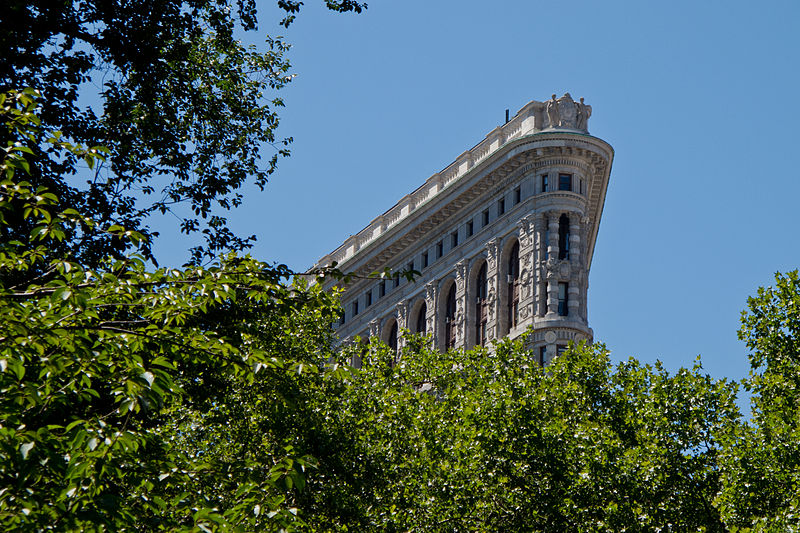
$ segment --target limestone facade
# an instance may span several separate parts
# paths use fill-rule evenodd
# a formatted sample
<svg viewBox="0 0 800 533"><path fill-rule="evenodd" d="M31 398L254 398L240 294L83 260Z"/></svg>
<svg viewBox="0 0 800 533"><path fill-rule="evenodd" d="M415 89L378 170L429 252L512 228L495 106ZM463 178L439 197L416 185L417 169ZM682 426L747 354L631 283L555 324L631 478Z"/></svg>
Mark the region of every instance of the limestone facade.
<svg viewBox="0 0 800 533"><path fill-rule="evenodd" d="M533 326L531 345L544 365L572 340L593 339L587 316L588 277L613 159L612 146L588 133L589 106L566 95L544 102L530 101L515 116L453 162L318 262L317 268L335 263L342 271L356 273L356 279L343 287L342 303L345 312L336 330L342 340L377 336L396 348L403 345L402 330L429 334L439 350L487 344L503 336L517 337ZM412 282L401 278L369 279L369 274L387 268L395 272L412 269L422 273Z"/></svg>

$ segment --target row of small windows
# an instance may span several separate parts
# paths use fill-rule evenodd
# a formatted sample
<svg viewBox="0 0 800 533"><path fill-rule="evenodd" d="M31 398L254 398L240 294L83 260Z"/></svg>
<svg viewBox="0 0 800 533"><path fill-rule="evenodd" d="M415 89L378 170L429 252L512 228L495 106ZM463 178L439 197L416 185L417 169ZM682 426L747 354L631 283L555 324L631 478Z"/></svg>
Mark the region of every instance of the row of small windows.
<svg viewBox="0 0 800 533"><path fill-rule="evenodd" d="M569 259L569 219L563 214L559 222L559 259ZM378 298L382 298L390 290L396 288L400 285L400 275L396 275L390 280L384 280L378 286ZM558 173L558 191L572 191L573 183L573 174ZM450 251L460 245L459 230L457 229L450 234ZM444 256L444 240L439 240L435 245L435 261ZM475 234L474 219L466 221L465 230L466 238L471 238ZM522 191L521 186L517 186L513 191L512 198L514 206L522 201ZM481 228L488 226L490 222L490 209L486 208L481 213ZM430 263L428 250L420 255L420 270L427 268ZM506 211L505 197L497 200L497 217L504 215ZM540 179L541 187L540 192L549 192L548 184L549 174L541 174ZM351 303L351 316L356 316L359 312L358 300ZM372 303L372 288L365 295L365 306L369 307ZM584 195L584 183L583 179L578 179L579 193ZM545 235L545 243L549 243L549 220ZM412 261L405 266L408 271L414 270L414 262ZM341 315L340 325L345 324L345 315ZM547 250L545 246L545 259L547 259Z"/></svg>
<svg viewBox="0 0 800 533"><path fill-rule="evenodd" d="M562 260L569 260L570 235L569 231L570 219L565 213L559 217L558 230L558 258ZM559 282L559 307L558 314L565 317L568 313L567 296L568 284ZM398 287L400 283L400 277L397 273L392 279L381 281L378 286L378 298L384 297L387 292L387 286L392 289ZM548 219L545 231L545 247L544 254L546 260L548 256L548 249L550 226ZM359 313L359 299L351 303L350 315L355 318ZM371 289L366 292L364 299L366 308L373 304L373 290ZM420 268L425 269L429 266L428 252L422 252ZM452 232L451 237L451 243L453 248L458 245L458 232ZM517 266L509 266L509 272L518 272L518 256L510 263ZM441 257L443 244L441 240L437 245L437 259ZM414 262L411 261L405 265L408 271L414 270ZM547 298L545 293L542 308L546 310L547 306ZM343 314L340 320L340 325L345 324L345 315ZM518 244L514 249L518 255Z"/></svg>

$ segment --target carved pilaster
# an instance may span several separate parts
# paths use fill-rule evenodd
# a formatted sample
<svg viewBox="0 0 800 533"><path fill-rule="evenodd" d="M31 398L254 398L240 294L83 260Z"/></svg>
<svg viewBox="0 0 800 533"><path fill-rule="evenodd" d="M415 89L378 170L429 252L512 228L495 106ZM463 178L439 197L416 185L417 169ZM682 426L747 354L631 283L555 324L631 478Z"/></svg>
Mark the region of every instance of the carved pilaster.
<svg viewBox="0 0 800 533"><path fill-rule="evenodd" d="M437 293L438 291L437 286L435 281L430 281L425 286L426 322L426 330L427 334L432 336L433 340L437 338L436 325Z"/></svg>
<svg viewBox="0 0 800 533"><path fill-rule="evenodd" d="M466 259L456 263L456 305L455 326L456 330L455 347L465 347L466 320L466 289L467 263Z"/></svg>
<svg viewBox="0 0 800 533"><path fill-rule="evenodd" d="M488 308L487 327L487 339L492 340L498 338L498 324L501 314L498 309L499 305L499 297L498 297L500 286L499 244L498 239L494 238L487 242L487 304Z"/></svg>
<svg viewBox="0 0 800 533"><path fill-rule="evenodd" d="M519 253L519 308L518 315L520 323L529 319L533 313L535 290L535 282L534 277L536 246L540 225L541 216L528 215L518 222L520 236L519 241L520 246Z"/></svg>
<svg viewBox="0 0 800 533"><path fill-rule="evenodd" d="M379 337L380 331L380 323L379 319L373 319L368 323L369 331L369 337Z"/></svg>
<svg viewBox="0 0 800 533"><path fill-rule="evenodd" d="M396 310L398 333L398 350L405 345L405 339L403 334L402 336L402 330L409 328L407 323L408 311L408 302L402 301L395 305Z"/></svg>
<svg viewBox="0 0 800 533"><path fill-rule="evenodd" d="M577 265L581 264L583 255L582 248L582 242L580 218L577 213L570 215L569 239L570 261Z"/></svg>

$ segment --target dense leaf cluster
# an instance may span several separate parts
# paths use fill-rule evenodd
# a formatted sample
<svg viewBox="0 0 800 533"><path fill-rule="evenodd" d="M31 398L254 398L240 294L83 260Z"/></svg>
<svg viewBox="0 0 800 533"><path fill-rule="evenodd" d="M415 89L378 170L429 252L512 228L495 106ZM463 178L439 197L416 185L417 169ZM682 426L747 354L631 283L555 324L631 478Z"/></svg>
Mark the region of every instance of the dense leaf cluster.
<svg viewBox="0 0 800 533"><path fill-rule="evenodd" d="M277 137L278 110L284 103L274 92L292 79L285 55L288 46L282 39L265 36L263 47L248 47L239 40L240 33L257 29L255 0L155 0L144 3L124 0L88 0L48 1L8 0L0 11L0 92L31 87L43 95L39 115L47 131L58 130L73 143L110 148L107 159L94 168L87 168L74 156L43 149L41 137L29 142L31 171L28 178L34 188L44 186L59 199L62 208L72 207L103 225L117 224L151 237L156 235L147 224L153 213L171 213L180 220L181 232L201 232L206 242L192 251L196 262L222 251L247 247L254 238L231 233L221 212L241 204L241 190L247 182L263 188L281 156L286 156L291 138ZM68 250L85 263L95 265L111 253L121 258L126 246L107 233L88 231L68 235L57 250ZM328 0L330 10L360 12L364 5L352 0ZM287 15L283 23L288 26L302 2L277 2ZM4 229L19 237L31 229L21 221ZM152 239L142 242L142 252L149 258ZM0 134L0 146L5 146L10 137Z"/></svg>

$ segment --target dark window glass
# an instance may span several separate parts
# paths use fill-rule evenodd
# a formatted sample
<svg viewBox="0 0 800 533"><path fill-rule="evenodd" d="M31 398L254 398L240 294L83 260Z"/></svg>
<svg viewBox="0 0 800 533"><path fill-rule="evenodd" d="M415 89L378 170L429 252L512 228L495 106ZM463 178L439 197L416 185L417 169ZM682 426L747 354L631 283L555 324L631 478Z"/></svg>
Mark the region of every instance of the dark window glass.
<svg viewBox="0 0 800 533"><path fill-rule="evenodd" d="M426 268L428 265L428 252L424 252L422 255L421 260L421 268Z"/></svg>
<svg viewBox="0 0 800 533"><path fill-rule="evenodd" d="M458 246L458 232L456 231L452 233L451 234L451 248L454 248Z"/></svg>
<svg viewBox="0 0 800 533"><path fill-rule="evenodd" d="M378 297L380 298L386 295L386 282L384 279L379 285L379 293Z"/></svg>
<svg viewBox="0 0 800 533"><path fill-rule="evenodd" d="M393 277L393 288L397 288L399 286L400 282L400 277L399 273L395 273Z"/></svg>
<svg viewBox="0 0 800 533"><path fill-rule="evenodd" d="M390 330L388 341L388 345L396 354L398 347L398 326L396 321L394 321L392 326Z"/></svg>
<svg viewBox="0 0 800 533"><path fill-rule="evenodd" d="M498 202L498 216L503 215L505 211L505 200L501 198Z"/></svg>
<svg viewBox="0 0 800 533"><path fill-rule="evenodd" d="M426 334L426 323L427 307L425 303L423 303L418 313L416 323L416 333Z"/></svg>
<svg viewBox="0 0 800 533"><path fill-rule="evenodd" d="M521 202L521 187L517 187L514 191L514 203L515 205Z"/></svg>
<svg viewBox="0 0 800 533"><path fill-rule="evenodd" d="M442 257L443 253L443 242L441 241L439 241L436 246L437 258L437 259Z"/></svg>
<svg viewBox="0 0 800 533"><path fill-rule="evenodd" d="M541 346L539 349L539 365L544 366L546 359L546 346Z"/></svg>
<svg viewBox="0 0 800 533"><path fill-rule="evenodd" d="M568 283L562 282L558 282L558 314L561 316L568 316Z"/></svg>
<svg viewBox="0 0 800 533"><path fill-rule="evenodd" d="M352 315L354 316L358 315L359 311L359 306L358 301L354 301L352 304Z"/></svg>
<svg viewBox="0 0 800 533"><path fill-rule="evenodd" d="M559 191L572 191L572 174L559 174Z"/></svg>
<svg viewBox="0 0 800 533"><path fill-rule="evenodd" d="M569 218L566 214L562 214L559 219L559 259L564 260L569 259L569 225L570 223Z"/></svg>
<svg viewBox="0 0 800 533"><path fill-rule="evenodd" d="M556 354L557 356L561 356L567 349L567 346L565 345L557 345L557 349Z"/></svg>
<svg viewBox="0 0 800 533"><path fill-rule="evenodd" d="M369 307L372 303L372 291L370 290L371 291L367 291L365 297L365 307Z"/></svg>
<svg viewBox="0 0 800 533"><path fill-rule="evenodd" d="M471 220L467 222L466 227L466 231L467 237L471 237L473 235L474 231L473 220L472 222Z"/></svg>
<svg viewBox="0 0 800 533"><path fill-rule="evenodd" d="M545 174L541 176L541 191L543 192L547 192L548 188L548 176L549 175Z"/></svg>
<svg viewBox="0 0 800 533"><path fill-rule="evenodd" d="M456 329L455 324L456 302L456 298L455 294L456 290L455 283L453 283L449 290L446 302L445 317L445 340L446 350L455 347L455 341Z"/></svg>
<svg viewBox="0 0 800 533"><path fill-rule="evenodd" d="M488 225L489 223L489 210L487 209L482 212L482 226L484 227Z"/></svg>
<svg viewBox="0 0 800 533"><path fill-rule="evenodd" d="M545 223L544 241L543 244L544 250L543 254L544 256L544 260L548 260L549 256L550 230L550 221L548 217Z"/></svg>

